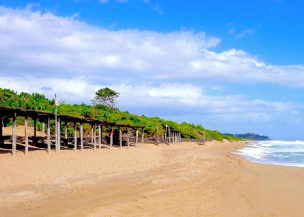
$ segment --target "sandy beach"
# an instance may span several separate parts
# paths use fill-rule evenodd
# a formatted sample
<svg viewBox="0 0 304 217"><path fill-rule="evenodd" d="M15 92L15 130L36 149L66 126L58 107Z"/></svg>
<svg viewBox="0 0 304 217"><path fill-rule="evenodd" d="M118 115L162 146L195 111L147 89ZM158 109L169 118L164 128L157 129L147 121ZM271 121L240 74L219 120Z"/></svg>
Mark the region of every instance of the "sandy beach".
<svg viewBox="0 0 304 217"><path fill-rule="evenodd" d="M164 144L158 145L146 144L142 147L118 148L80 151L64 150L57 154L40 151L30 152L26 158L20 151L15 158L8 154L0 154L0 216L167 216L304 216L304 210L302 203L304 196L304 168L299 168L259 164L250 162L237 155L231 153L244 146L244 142L209 142L205 145L200 146L195 143L185 142L169 146Z"/></svg>

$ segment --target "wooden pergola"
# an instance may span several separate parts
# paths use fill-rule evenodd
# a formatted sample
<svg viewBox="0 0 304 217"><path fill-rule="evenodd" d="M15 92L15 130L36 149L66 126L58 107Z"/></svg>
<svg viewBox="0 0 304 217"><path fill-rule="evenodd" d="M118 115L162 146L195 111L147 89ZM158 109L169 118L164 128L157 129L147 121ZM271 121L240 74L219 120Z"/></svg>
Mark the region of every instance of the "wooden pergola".
<svg viewBox="0 0 304 217"><path fill-rule="evenodd" d="M169 126L168 128L166 128L165 136L165 140L168 139L168 144L181 142L181 132L170 128Z"/></svg>
<svg viewBox="0 0 304 217"><path fill-rule="evenodd" d="M94 146L94 150L96 150L98 144L101 151L102 139L102 130L103 126L109 127L111 128L110 137L110 147L114 146L113 145L113 128L118 127L120 131L119 144L120 142L120 148L122 148L122 135L121 128L124 127L127 129L127 141L128 147L130 143L129 140L129 129L131 128L136 129L136 148L138 145L138 129L142 129L142 145L144 142L144 126L134 126L123 124L118 124L111 122L89 118L84 119L84 118L75 117L67 115L55 115L51 113L36 111L22 109L2 107L0 105L0 118L1 122L0 133L0 146L4 145L4 140L12 139L12 155L15 156L17 150L16 127L16 120L17 116L23 116L25 119L24 126L25 124L25 155L28 155L29 145L29 140L31 138L33 147L41 140L44 144L45 134L45 123L47 128L47 150L50 154L53 142L51 138L51 130L50 121L55 119L55 148L56 152L60 151L62 142L68 146L68 138L67 127L68 123L74 123L73 142L73 148L76 152L78 145L78 141L80 141L80 149L83 150L84 148L84 139L83 124L90 124L92 128L91 141L89 144ZM8 117L13 119L12 136L3 136L3 125L2 121L3 117ZM34 123L34 137L29 137L28 132L28 127L29 123L28 118L33 119ZM42 123L42 136L40 137L37 136L37 119ZM64 124L64 138L61 137L61 125L62 121ZM78 129L77 128L77 124L81 125L80 126L79 133L79 139L77 136ZM99 136L96 135L96 129L100 130L99 131Z"/></svg>

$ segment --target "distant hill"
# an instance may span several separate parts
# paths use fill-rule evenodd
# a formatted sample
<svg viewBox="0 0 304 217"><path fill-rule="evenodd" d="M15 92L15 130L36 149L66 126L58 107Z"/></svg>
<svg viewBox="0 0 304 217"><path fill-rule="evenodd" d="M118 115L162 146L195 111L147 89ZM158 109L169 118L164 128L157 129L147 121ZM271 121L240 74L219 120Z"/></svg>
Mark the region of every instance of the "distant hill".
<svg viewBox="0 0 304 217"><path fill-rule="evenodd" d="M236 134L232 134L226 133L222 135L233 136L234 136L239 138L251 140L269 140L271 139L267 136L261 135L263 136L256 134L252 133Z"/></svg>

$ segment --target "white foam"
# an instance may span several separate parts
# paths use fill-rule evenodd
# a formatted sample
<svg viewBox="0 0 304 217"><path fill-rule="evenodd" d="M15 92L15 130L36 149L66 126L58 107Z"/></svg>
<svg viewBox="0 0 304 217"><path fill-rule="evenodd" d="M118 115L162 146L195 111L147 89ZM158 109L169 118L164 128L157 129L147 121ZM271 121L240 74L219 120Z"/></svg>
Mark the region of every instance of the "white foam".
<svg viewBox="0 0 304 217"><path fill-rule="evenodd" d="M235 153L243 156L248 159L252 161L262 163L282 165L289 166L304 167L304 160L302 156L304 156L304 141L287 141L272 140L268 141L257 141L259 142L249 144L244 148Z"/></svg>

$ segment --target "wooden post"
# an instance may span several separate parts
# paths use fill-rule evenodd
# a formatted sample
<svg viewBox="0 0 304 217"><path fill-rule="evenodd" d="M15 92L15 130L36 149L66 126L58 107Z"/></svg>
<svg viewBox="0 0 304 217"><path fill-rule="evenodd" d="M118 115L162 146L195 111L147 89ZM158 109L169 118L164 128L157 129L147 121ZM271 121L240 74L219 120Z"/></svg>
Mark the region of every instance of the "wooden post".
<svg viewBox="0 0 304 217"><path fill-rule="evenodd" d="M159 140L158 127L158 120L157 122L157 146L159 144Z"/></svg>
<svg viewBox="0 0 304 217"><path fill-rule="evenodd" d="M81 146L81 150L83 150L83 123L81 123L80 126L80 138Z"/></svg>
<svg viewBox="0 0 304 217"><path fill-rule="evenodd" d="M96 150L96 141L97 143L96 138L96 124L94 124L93 137L94 146L94 150Z"/></svg>
<svg viewBox="0 0 304 217"><path fill-rule="evenodd" d="M14 112L13 115L13 119L12 134L12 155L15 156L16 156L16 112Z"/></svg>
<svg viewBox="0 0 304 217"><path fill-rule="evenodd" d="M43 119L42 124L42 143L44 144L45 130L45 123Z"/></svg>
<svg viewBox="0 0 304 217"><path fill-rule="evenodd" d="M36 145L36 141L37 129L37 121L35 116L34 119L34 134L33 141L33 145Z"/></svg>
<svg viewBox="0 0 304 217"><path fill-rule="evenodd" d="M100 126L100 131L101 131L100 135L101 139L101 145L103 142L103 126Z"/></svg>
<svg viewBox="0 0 304 217"><path fill-rule="evenodd" d="M120 149L122 149L122 131L120 126L119 129L119 135L120 145Z"/></svg>
<svg viewBox="0 0 304 217"><path fill-rule="evenodd" d="M136 128L136 147L138 147L138 128Z"/></svg>
<svg viewBox="0 0 304 217"><path fill-rule="evenodd" d="M75 121L74 123L74 151L78 150L77 149L77 125Z"/></svg>
<svg viewBox="0 0 304 217"><path fill-rule="evenodd" d="M99 131L99 150L101 150L101 143L102 145L101 138L101 126L99 123L98 127Z"/></svg>
<svg viewBox="0 0 304 217"><path fill-rule="evenodd" d="M4 144L3 135L3 118L4 117L0 116L0 145L3 145Z"/></svg>
<svg viewBox="0 0 304 217"><path fill-rule="evenodd" d="M44 139L45 133L45 123L43 119L42 124L42 136Z"/></svg>
<svg viewBox="0 0 304 217"><path fill-rule="evenodd" d="M97 144L97 125L95 122L94 129L94 141L95 147ZM96 149L97 149L98 148L96 148Z"/></svg>
<svg viewBox="0 0 304 217"><path fill-rule="evenodd" d="M55 149L57 153L58 151L58 137L57 139L58 134L58 130L57 126L58 128L57 119L57 104L56 93L55 96Z"/></svg>
<svg viewBox="0 0 304 217"><path fill-rule="evenodd" d="M93 145L94 140L93 142L94 139L93 138L94 133L93 130L93 125L91 125L91 142Z"/></svg>
<svg viewBox="0 0 304 217"><path fill-rule="evenodd" d="M61 122L59 116L58 118L58 128L57 126L58 132L58 137L57 135L58 141L58 153L60 151L61 147Z"/></svg>
<svg viewBox="0 0 304 217"><path fill-rule="evenodd" d="M28 144L29 146L28 141L28 117L29 116L25 115L25 155L28 155Z"/></svg>
<svg viewBox="0 0 304 217"><path fill-rule="evenodd" d="M67 121L65 121L64 129L65 133L65 137L63 138L65 138L65 142L66 144L64 145L68 146L68 136L67 129L68 131L67 125Z"/></svg>
<svg viewBox="0 0 304 217"><path fill-rule="evenodd" d="M129 139L129 127L127 127L127 141L128 149L130 144Z"/></svg>
<svg viewBox="0 0 304 217"><path fill-rule="evenodd" d="M171 138L173 145L174 143L174 131L172 131L172 135Z"/></svg>
<svg viewBox="0 0 304 217"><path fill-rule="evenodd" d="M168 143L170 146L171 142L171 140L170 142L171 138L171 131L169 126L168 131Z"/></svg>
<svg viewBox="0 0 304 217"><path fill-rule="evenodd" d="M142 128L142 147L144 143L144 128Z"/></svg>
<svg viewBox="0 0 304 217"><path fill-rule="evenodd" d="M110 135L111 133L110 138L110 147L114 146L113 145L113 128L111 125L111 131Z"/></svg>
<svg viewBox="0 0 304 217"><path fill-rule="evenodd" d="M47 129L47 138L48 142L47 140L48 145L47 143L48 147L48 151L49 155L51 152L51 148L50 133L50 116L48 116Z"/></svg>

